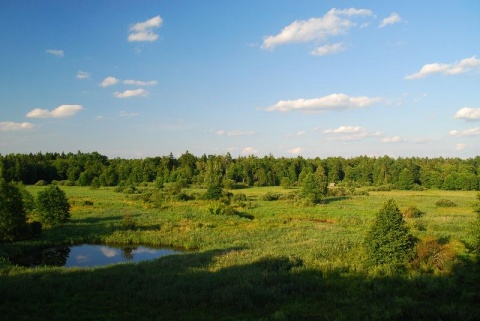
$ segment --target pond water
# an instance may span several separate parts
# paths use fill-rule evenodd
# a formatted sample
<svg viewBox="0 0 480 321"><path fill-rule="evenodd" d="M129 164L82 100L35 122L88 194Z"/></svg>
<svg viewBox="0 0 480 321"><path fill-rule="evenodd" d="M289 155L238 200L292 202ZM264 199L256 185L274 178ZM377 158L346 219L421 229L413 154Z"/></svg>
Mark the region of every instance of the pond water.
<svg viewBox="0 0 480 321"><path fill-rule="evenodd" d="M32 267L37 266L45 266L86 267L101 266L126 262L137 262L155 259L163 256L181 253L180 251L167 248L154 248L143 246L127 246L119 247L103 245L81 244L83 245L54 247L43 249L27 255L10 259L12 263L19 265Z"/></svg>

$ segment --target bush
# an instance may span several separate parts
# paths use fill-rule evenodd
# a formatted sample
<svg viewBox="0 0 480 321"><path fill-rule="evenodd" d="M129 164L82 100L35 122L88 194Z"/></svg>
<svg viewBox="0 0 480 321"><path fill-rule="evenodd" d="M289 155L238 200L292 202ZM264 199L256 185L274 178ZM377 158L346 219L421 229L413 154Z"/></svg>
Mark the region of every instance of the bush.
<svg viewBox="0 0 480 321"><path fill-rule="evenodd" d="M424 215L425 213L421 211L415 206L410 206L403 211L403 216L407 218L418 218Z"/></svg>
<svg viewBox="0 0 480 321"><path fill-rule="evenodd" d="M260 199L264 201L274 201L279 199L281 195L280 193L268 192L266 194L262 195Z"/></svg>
<svg viewBox="0 0 480 321"><path fill-rule="evenodd" d="M457 253L447 244L442 245L434 236L428 236L415 246L415 257L412 263L412 267L413 267L424 272L430 273L447 272L451 270Z"/></svg>
<svg viewBox="0 0 480 321"><path fill-rule="evenodd" d="M50 185L42 191L38 192L36 202L36 210L39 217L41 223L46 225L51 226L67 222L70 218L70 205L66 196L65 192L55 185Z"/></svg>
<svg viewBox="0 0 480 321"><path fill-rule="evenodd" d="M415 239L408 229L400 211L392 198L386 202L381 210L377 213L376 218L366 235L364 243L369 260L376 265L388 265L396 268L404 266L409 260L413 258L414 254Z"/></svg>
<svg viewBox="0 0 480 321"><path fill-rule="evenodd" d="M23 237L26 229L26 215L20 190L12 183L7 183L4 179L0 179L0 241L14 241Z"/></svg>
<svg viewBox="0 0 480 321"><path fill-rule="evenodd" d="M451 200L447 199L440 199L436 201L435 205L438 207L456 207L459 205L457 204Z"/></svg>
<svg viewBox="0 0 480 321"><path fill-rule="evenodd" d="M44 180L40 180L36 182L35 185L36 186L46 186L47 184L48 183Z"/></svg>
<svg viewBox="0 0 480 321"><path fill-rule="evenodd" d="M132 215L130 214L125 214L122 219L122 220L121 224L124 229L129 230L134 230L137 228L137 224Z"/></svg>
<svg viewBox="0 0 480 321"><path fill-rule="evenodd" d="M218 184L212 184L207 187L206 198L206 199L211 200L219 200L222 196L223 190L222 185Z"/></svg>

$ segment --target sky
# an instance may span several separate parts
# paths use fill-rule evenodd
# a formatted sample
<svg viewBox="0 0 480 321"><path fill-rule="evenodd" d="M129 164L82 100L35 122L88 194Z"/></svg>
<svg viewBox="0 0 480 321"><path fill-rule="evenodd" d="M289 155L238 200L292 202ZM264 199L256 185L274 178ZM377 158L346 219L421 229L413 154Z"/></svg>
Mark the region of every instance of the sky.
<svg viewBox="0 0 480 321"><path fill-rule="evenodd" d="M142 158L172 154L178 156L188 151L196 156L211 155L297 157L313 158L370 156L471 158L480 155L480 0L435 1L372 1L249 0L235 1L135 0L3 0L0 4L0 154L50 152L98 152L109 157Z"/></svg>

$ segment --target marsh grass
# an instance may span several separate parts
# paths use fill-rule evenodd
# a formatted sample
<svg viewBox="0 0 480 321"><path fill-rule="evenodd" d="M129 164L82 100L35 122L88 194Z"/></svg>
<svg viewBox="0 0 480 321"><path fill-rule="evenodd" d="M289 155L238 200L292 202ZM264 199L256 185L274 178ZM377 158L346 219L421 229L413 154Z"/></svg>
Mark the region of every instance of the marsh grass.
<svg viewBox="0 0 480 321"><path fill-rule="evenodd" d="M193 250L182 255L160 258L155 261L90 269L69 269L48 267L26 268L9 265L5 260L0 263L0 288L2 320L27 320L34 314L37 320L65 319L168 320L276 320L321 320L478 319L478 284L468 263L460 265L461 259L468 259L473 238L471 228L475 215L472 210L476 192L420 191L371 191L369 196L360 196L329 198L314 206L296 206L291 198L282 196L296 191L279 187L233 189L232 194L242 194L235 209L244 215L214 215L209 212L210 200L169 201L160 208L151 207L135 194L118 193L112 188L93 189L63 186L71 204L71 221L65 225L45 230L40 238L32 241L0 245L0 256L6 256L53 244L100 243L170 246ZM426 214L418 218L405 218L415 236L427 240L417 263L422 268L412 269L401 275L366 266L362 243L366 232L383 203L390 198L395 199L400 209L416 206ZM459 205L454 208L438 208L434 202L444 198L450 199ZM429 265L442 263L450 272L432 276ZM134 228L124 228L125 217L134 222ZM443 253L441 262L430 257L436 251ZM35 195L44 186L28 186ZM264 195L280 195L273 201ZM203 191L186 189L186 193L199 193Z"/></svg>

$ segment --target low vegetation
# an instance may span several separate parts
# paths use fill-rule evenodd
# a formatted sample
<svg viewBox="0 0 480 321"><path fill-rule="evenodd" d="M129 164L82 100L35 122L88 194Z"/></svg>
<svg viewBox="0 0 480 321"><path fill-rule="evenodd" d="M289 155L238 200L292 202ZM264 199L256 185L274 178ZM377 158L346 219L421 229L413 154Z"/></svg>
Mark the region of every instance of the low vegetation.
<svg viewBox="0 0 480 321"><path fill-rule="evenodd" d="M59 225L43 226L43 233L35 238L0 243L0 286L2 320L23 320L34 314L37 320L66 319L125 319L148 320L156 319L181 320L343 320L347 319L368 320L438 319L477 320L480 316L477 306L479 297L478 266L475 262L475 249L479 247L475 192L421 191L372 191L362 196L362 187L356 187L353 194L345 188L345 196L332 196L332 186L318 203L302 195L301 188L261 187L217 191L204 188L189 188L170 183L158 184L138 184L120 193L115 188L61 187L70 205L70 219ZM189 250L184 254L164 257L154 261L86 269L49 267L26 268L9 264L9 257L50 245L83 243L140 244L175 247ZM27 186L27 190L35 200L52 186ZM436 202L443 199L453 200L458 207L438 207ZM35 216L35 210L26 211L26 222Z"/></svg>

